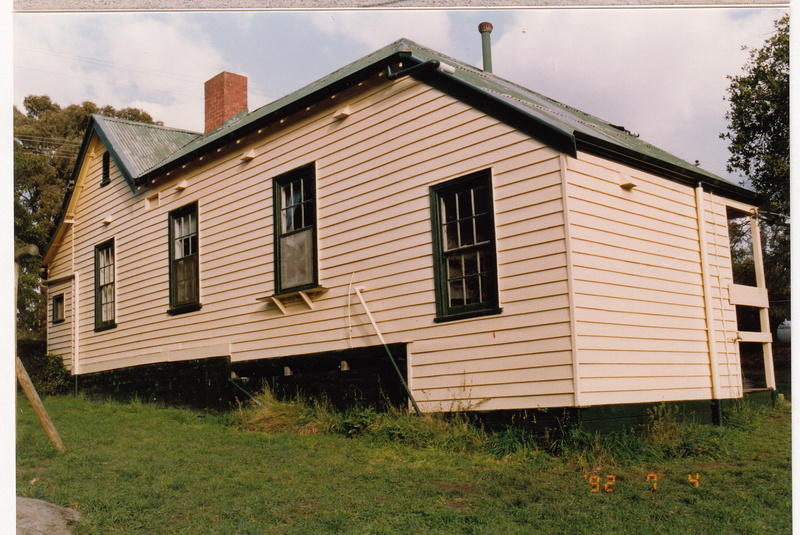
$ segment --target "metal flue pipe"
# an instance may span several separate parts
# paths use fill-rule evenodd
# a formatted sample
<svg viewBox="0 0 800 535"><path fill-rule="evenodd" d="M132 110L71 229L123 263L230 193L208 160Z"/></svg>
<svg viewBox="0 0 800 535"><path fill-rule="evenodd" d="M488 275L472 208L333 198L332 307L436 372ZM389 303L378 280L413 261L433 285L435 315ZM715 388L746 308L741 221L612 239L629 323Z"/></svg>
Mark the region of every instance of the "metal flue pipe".
<svg viewBox="0 0 800 535"><path fill-rule="evenodd" d="M481 34L482 42L483 70L488 73L492 73L491 46L491 42L490 35L493 28L492 24L488 22L481 22L478 28Z"/></svg>

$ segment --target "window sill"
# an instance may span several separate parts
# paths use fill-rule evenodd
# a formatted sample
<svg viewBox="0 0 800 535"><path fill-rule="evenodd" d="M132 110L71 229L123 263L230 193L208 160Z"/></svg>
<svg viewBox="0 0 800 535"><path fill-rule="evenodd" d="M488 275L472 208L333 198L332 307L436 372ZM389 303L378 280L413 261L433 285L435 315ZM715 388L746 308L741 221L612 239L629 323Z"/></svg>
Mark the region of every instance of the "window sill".
<svg viewBox="0 0 800 535"><path fill-rule="evenodd" d="M307 305L309 309L314 309L313 299L328 291L328 288L322 287L314 287L312 288L279 294L275 294L270 296L255 298L258 301L272 302L284 315L288 315L288 312L285 306L285 301L299 297Z"/></svg>
<svg viewBox="0 0 800 535"><path fill-rule="evenodd" d="M434 317L434 323L442 323L480 317L492 315L498 315L502 313L503 309L500 307L496 308L478 310L443 316Z"/></svg>
<svg viewBox="0 0 800 535"><path fill-rule="evenodd" d="M104 325L96 326L94 330L96 332L100 332L109 330L113 329L117 327L117 324L114 322L110 323Z"/></svg>
<svg viewBox="0 0 800 535"><path fill-rule="evenodd" d="M197 311L202 308L202 304L198 302L196 303L191 303L168 309L167 312L168 314L173 316Z"/></svg>
<svg viewBox="0 0 800 535"><path fill-rule="evenodd" d="M59 319L51 322L52 325L56 325L61 324L65 322L65 319Z"/></svg>

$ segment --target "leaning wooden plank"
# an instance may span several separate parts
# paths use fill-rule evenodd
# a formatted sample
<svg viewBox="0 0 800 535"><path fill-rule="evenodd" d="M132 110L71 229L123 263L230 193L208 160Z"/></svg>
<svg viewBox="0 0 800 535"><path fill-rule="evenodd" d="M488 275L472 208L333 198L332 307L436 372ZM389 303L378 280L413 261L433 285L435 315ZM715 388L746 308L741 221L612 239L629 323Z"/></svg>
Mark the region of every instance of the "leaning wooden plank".
<svg viewBox="0 0 800 535"><path fill-rule="evenodd" d="M66 449L59 435L37 393L20 359L16 357L16 374L19 382L28 399L33 407L36 414L42 424L49 439L56 449L61 452L66 452Z"/></svg>

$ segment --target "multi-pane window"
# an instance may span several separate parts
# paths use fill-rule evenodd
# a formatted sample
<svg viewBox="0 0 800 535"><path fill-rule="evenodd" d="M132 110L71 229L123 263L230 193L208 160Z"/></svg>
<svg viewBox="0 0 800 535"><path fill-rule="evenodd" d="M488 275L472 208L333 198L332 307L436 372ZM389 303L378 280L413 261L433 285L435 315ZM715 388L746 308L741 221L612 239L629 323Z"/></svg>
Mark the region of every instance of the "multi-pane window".
<svg viewBox="0 0 800 535"><path fill-rule="evenodd" d="M452 319L500 312L497 282L496 251L492 200L491 177L489 171L482 171L432 188L431 193L437 300L437 315L439 319Z"/></svg>
<svg viewBox="0 0 800 535"><path fill-rule="evenodd" d="M310 164L274 178L276 235L275 255L277 268L276 279L276 294L285 293L289 291L306 289L316 286L318 282L316 259L316 214L315 191L315 166Z"/></svg>
<svg viewBox="0 0 800 535"><path fill-rule="evenodd" d="M59 323L65 321L65 305L64 294L59 294L52 297L52 323Z"/></svg>
<svg viewBox="0 0 800 535"><path fill-rule="evenodd" d="M170 269L170 313L176 314L200 309L199 288L198 220L196 202L169 213Z"/></svg>
<svg viewBox="0 0 800 535"><path fill-rule="evenodd" d="M95 249L95 330L103 330L115 327L115 256L114 243L113 239L98 245Z"/></svg>

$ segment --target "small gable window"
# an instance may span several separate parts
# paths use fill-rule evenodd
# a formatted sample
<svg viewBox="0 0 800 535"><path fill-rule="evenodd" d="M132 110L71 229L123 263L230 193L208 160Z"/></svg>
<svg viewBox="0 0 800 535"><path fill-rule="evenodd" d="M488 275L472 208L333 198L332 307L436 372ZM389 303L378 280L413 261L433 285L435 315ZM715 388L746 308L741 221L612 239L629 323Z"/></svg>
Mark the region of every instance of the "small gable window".
<svg viewBox="0 0 800 535"><path fill-rule="evenodd" d="M169 261L170 307L169 313L173 315L199 310L201 306L199 292L199 261L198 206L196 202L173 211L169 215Z"/></svg>
<svg viewBox="0 0 800 535"><path fill-rule="evenodd" d="M110 183L110 154L107 150L103 155L102 162L102 177L100 185L104 186Z"/></svg>
<svg viewBox="0 0 800 535"><path fill-rule="evenodd" d="M52 315L51 317L54 324L63 322L65 319L65 305L64 294L59 294L52 297Z"/></svg>
<svg viewBox="0 0 800 535"><path fill-rule="evenodd" d="M500 313L497 277L496 250L491 179L490 171L485 170L431 188L431 204L437 315L436 321L447 321L476 316Z"/></svg>
<svg viewBox="0 0 800 535"><path fill-rule="evenodd" d="M115 318L115 258L114 239L99 244L95 249L95 330L100 331L116 327Z"/></svg>

